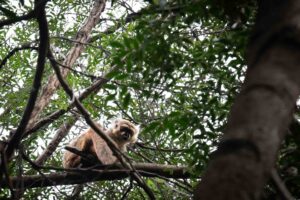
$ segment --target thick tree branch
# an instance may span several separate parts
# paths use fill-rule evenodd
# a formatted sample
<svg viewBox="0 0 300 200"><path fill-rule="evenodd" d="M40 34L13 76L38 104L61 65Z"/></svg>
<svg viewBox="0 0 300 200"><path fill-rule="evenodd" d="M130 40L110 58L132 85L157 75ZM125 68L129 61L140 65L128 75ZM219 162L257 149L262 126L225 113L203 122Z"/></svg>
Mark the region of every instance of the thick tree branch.
<svg viewBox="0 0 300 200"><path fill-rule="evenodd" d="M84 184L83 183L108 180L118 180L126 178L130 176L131 171L126 169L119 169L123 167L121 164L117 164L109 167L105 166L106 169L100 170L93 169L83 170L85 169L79 170L81 169L74 170L75 172L56 173L50 174L44 174L44 176L38 175L27 176L23 176L21 180L16 177L11 177L12 186L15 187L20 180L24 183L24 188L45 187L57 185ZM167 178L182 179L186 179L191 177L191 175L186 167L181 167L170 165L151 164L145 163L137 163L133 164L134 168L144 177L157 177L161 176ZM5 181L1 181L0 185L7 189L8 185Z"/></svg>
<svg viewBox="0 0 300 200"><path fill-rule="evenodd" d="M274 3L273 1L260 1L260 8L255 29L249 44L248 53L248 66L245 82L240 93L231 109L226 130L216 153L203 176L202 181L197 188L195 192L195 199L225 200L226 199L237 200L260 199L261 192L271 174L271 171L274 167L280 145L286 133L295 108L295 104L300 92L300 78L299 80L300 69L299 65L300 59L299 20L300 14L300 5L298 1L288 0Z"/></svg>
<svg viewBox="0 0 300 200"><path fill-rule="evenodd" d="M0 29L4 26L14 24L14 23L26 20L30 20L36 18L37 18L40 13L40 11L44 9L46 4L49 0L41 0L36 3L35 6L34 10L33 10L26 14L21 16L19 16L12 18L0 21Z"/></svg>
<svg viewBox="0 0 300 200"><path fill-rule="evenodd" d="M35 123L28 131L27 129L23 137L25 137L38 130L44 126L50 123L51 123L63 115L70 110L75 107L75 105L73 101L66 109L62 109L54 112L50 114L44 118ZM108 82L110 81L110 79L105 77L107 77L107 74L111 73L111 72L116 70L116 67L112 67L112 69L103 76L104 78L101 78L95 81L92 85L87 88L79 95L78 99L81 101L82 101L90 95L90 94L95 93L100 90L100 88Z"/></svg>
<svg viewBox="0 0 300 200"><path fill-rule="evenodd" d="M85 47L86 46L82 44L86 44L90 36L91 31L96 25L99 22L100 16L103 11L105 7L105 0L96 0L91 10L89 15L85 21L83 25L78 32L75 41L77 42L69 51L66 56L65 60L63 61L63 65L67 66L72 67L78 58L81 54ZM42 92L32 113L30 123L29 121L28 129L32 128L36 122L42 110L50 103L51 97L59 86L59 82L54 74L48 78L47 84L43 87ZM66 77L70 69L64 68L62 72L63 77Z"/></svg>
<svg viewBox="0 0 300 200"><path fill-rule="evenodd" d="M28 102L23 114L22 118L15 132L10 139L6 149L6 155L8 159L10 159L14 151L14 150L19 144L23 134L24 133L28 123L29 123L31 114L32 114L38 94L39 90L41 86L42 77L45 65L46 57L49 46L49 38L48 27L45 10L45 4L43 4L43 6L38 8L40 9L37 12L37 18L39 29L39 33L40 41L38 55L37 66L32 88ZM46 0L45 3L47 2Z"/></svg>
<svg viewBox="0 0 300 200"><path fill-rule="evenodd" d="M6 144L4 142L0 141L0 152L1 164L0 169L2 174L3 173L5 180L11 193L11 196L12 200L15 196L15 195L12 184L8 171L8 167L7 166L8 162L6 158L5 151L4 153L4 148ZM2 176L1 178L3 178Z"/></svg>

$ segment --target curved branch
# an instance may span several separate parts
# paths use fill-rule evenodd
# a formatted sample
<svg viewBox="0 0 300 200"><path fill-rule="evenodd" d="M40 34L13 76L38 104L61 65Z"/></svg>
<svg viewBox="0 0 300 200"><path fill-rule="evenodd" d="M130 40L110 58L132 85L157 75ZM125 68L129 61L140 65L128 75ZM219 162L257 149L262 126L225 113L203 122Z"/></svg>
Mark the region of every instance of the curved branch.
<svg viewBox="0 0 300 200"><path fill-rule="evenodd" d="M45 64L47 53L49 46L49 36L48 25L46 17L45 8L45 4L43 4L43 7L38 9L37 14L37 18L39 29L39 33L40 41L38 54L37 67L32 87L29 99L21 120L15 132L11 138L7 146L6 151L6 155L9 160L12 155L14 151L14 150L19 144L23 134L30 120L30 117L33 111L37 97L38 97L38 93L41 86L42 77L45 65Z"/></svg>
<svg viewBox="0 0 300 200"><path fill-rule="evenodd" d="M15 48L7 54L1 62L0 64L0 68L1 70L6 63L7 63L8 59L12 57L16 52L23 50L31 49L36 50L38 50L38 48L33 46L30 45L32 44L25 44L20 47L17 47Z"/></svg>

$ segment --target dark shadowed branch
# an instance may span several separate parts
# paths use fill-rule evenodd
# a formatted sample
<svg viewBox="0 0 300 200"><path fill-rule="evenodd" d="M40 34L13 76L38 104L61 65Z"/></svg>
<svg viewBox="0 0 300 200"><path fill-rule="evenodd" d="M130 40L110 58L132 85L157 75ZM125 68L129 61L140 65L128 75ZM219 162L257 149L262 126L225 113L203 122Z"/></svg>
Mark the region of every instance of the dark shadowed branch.
<svg viewBox="0 0 300 200"><path fill-rule="evenodd" d="M45 8L45 4L42 5L37 12L37 18L39 29L39 34L40 42L39 47L37 64L36 71L32 87L28 101L21 120L15 132L12 137L11 137L6 149L6 155L9 160L12 155L14 151L14 150L18 145L19 144L23 134L30 119L36 100L37 99L39 90L41 86L42 77L45 65L46 57L49 46L49 40L48 25L46 17ZM47 2L46 0L45 3Z"/></svg>
<svg viewBox="0 0 300 200"><path fill-rule="evenodd" d="M34 10L31 11L26 14L22 15L23 16L18 16L4 20L0 21L0 28L2 28L4 26L14 24L14 23L26 20L30 20L39 17L41 9L42 10L44 10L46 3L50 0L41 0L41 1L36 2Z"/></svg>
<svg viewBox="0 0 300 200"><path fill-rule="evenodd" d="M32 49L34 50L38 50L38 48L33 46L30 44L25 44L20 47L17 47L15 48L11 51L4 57L0 63L0 69L4 68L3 67L12 56L19 51L23 50Z"/></svg>
<svg viewBox="0 0 300 200"><path fill-rule="evenodd" d="M18 16L14 18L11 18L6 20L0 21L0 28L2 28L4 26L13 24L17 22L21 22L20 21L33 19L35 17L35 13L36 12L33 11L29 12L29 13L22 16Z"/></svg>

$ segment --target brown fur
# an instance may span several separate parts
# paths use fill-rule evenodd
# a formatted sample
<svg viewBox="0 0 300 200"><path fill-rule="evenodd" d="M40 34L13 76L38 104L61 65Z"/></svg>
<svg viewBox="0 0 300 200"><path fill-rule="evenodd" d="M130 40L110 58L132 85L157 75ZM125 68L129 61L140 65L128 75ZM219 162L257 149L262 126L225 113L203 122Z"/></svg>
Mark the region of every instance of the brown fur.
<svg viewBox="0 0 300 200"><path fill-rule="evenodd" d="M102 138L96 133L91 129L90 129L76 138L69 144L69 146L77 148L85 153L89 153L97 157L100 162L105 165L116 163L117 159L113 154L110 148ZM119 119L114 122L109 130L104 130L106 134L108 134L122 152L127 152L127 145L131 143L135 143L138 135L138 131L137 127L127 120L123 119ZM80 156L70 152L66 151L63 157L63 167L65 168L86 167L82 160ZM133 133L127 138L125 132L129 132ZM99 128L103 129L99 124Z"/></svg>

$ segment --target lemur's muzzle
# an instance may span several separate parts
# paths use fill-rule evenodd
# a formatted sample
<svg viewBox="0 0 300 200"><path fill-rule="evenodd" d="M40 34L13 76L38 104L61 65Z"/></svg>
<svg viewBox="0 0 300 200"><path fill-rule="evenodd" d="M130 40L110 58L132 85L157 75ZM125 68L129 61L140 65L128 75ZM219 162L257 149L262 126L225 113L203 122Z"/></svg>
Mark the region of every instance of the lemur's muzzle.
<svg viewBox="0 0 300 200"><path fill-rule="evenodd" d="M127 127L124 127L120 129L122 138L124 140L129 140L131 138L133 133L132 130Z"/></svg>

